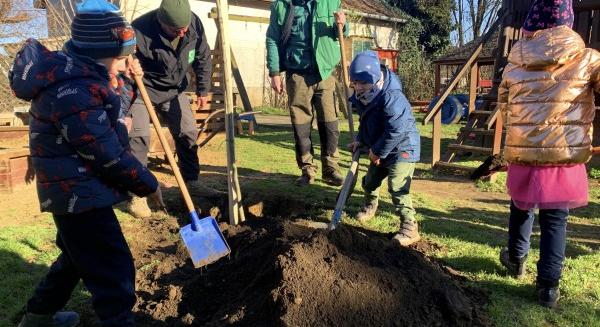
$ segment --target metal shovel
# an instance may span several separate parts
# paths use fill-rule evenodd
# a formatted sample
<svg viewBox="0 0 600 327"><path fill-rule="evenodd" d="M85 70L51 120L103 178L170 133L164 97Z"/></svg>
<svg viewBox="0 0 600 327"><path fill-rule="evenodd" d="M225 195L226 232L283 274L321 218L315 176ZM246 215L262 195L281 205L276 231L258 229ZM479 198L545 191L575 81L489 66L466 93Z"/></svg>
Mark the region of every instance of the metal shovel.
<svg viewBox="0 0 600 327"><path fill-rule="evenodd" d="M169 145L165 137L156 113L143 83L141 76L133 75L139 90L140 94L149 114L169 163L173 171L189 213L191 223L185 226L180 229L180 234L193 262L194 266L198 268L205 266L216 261L222 257L227 256L231 251L214 217L208 216L200 219L196 210L182 176L176 163Z"/></svg>

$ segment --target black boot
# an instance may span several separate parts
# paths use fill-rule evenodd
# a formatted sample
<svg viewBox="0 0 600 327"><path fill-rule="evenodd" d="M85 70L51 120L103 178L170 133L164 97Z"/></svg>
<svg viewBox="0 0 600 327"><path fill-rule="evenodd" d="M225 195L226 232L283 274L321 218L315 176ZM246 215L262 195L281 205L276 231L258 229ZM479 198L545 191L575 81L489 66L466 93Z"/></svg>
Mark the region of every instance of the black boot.
<svg viewBox="0 0 600 327"><path fill-rule="evenodd" d="M536 286L537 293L538 299L538 303L543 306L549 308L556 308L557 304L560 297L560 293L559 289L558 282L549 283L537 281Z"/></svg>
<svg viewBox="0 0 600 327"><path fill-rule="evenodd" d="M527 255L521 258L510 258L508 248L501 248L500 255L500 261L503 266L507 269L509 275L513 276L513 277L518 279L523 278L526 272L525 268L525 264L527 257Z"/></svg>

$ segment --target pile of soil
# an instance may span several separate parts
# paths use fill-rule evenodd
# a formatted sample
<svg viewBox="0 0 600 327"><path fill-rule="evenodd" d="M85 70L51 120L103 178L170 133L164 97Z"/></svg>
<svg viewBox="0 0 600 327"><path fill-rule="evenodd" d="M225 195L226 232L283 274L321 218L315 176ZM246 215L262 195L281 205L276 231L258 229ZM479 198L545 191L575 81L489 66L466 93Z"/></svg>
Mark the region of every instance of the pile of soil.
<svg viewBox="0 0 600 327"><path fill-rule="evenodd" d="M139 326L180 326L184 325L207 326L327 326L340 325L371 326L486 326L490 324L481 307L485 296L462 286L439 266L417 251L398 247L382 235L367 235L353 228L341 226L333 232L312 229L293 222L273 219L253 220L242 226L220 225L232 249L231 258L224 258L205 269L194 269L177 235L178 227L174 220L157 218L144 221L147 226L138 230L139 236L132 237L130 242L138 269L137 283L138 301L135 309Z"/></svg>

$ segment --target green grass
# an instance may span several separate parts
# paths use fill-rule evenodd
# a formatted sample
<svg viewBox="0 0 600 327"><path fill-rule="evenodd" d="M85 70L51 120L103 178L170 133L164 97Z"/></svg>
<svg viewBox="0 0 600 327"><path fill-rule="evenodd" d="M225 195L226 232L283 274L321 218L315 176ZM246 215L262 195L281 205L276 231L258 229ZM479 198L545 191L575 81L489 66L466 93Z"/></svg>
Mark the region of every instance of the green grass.
<svg viewBox="0 0 600 327"><path fill-rule="evenodd" d="M285 108L275 107L264 105L266 106L262 106L254 108L253 111L257 111L256 112L260 111L261 114L272 115L285 116L289 116L289 111Z"/></svg>
<svg viewBox="0 0 600 327"><path fill-rule="evenodd" d="M533 235L527 278L518 281L506 276L497 258L500 248L506 244L508 215L508 203L485 202L467 203L449 193L448 199L433 198L426 193L413 192L413 199L423 234L430 241L439 245L443 249L432 253L434 257L462 273L473 286L486 290L489 295L488 312L495 326L600 326L600 243L579 242L577 233L568 234L575 237L567 242L567 258L561 283L563 295L558 310L549 310L538 305L536 301L534 284L536 268L535 264L539 256L539 231ZM285 130L271 129L252 137L239 138L236 144L240 166L255 171L265 171L275 175L268 180L246 182L245 189L259 189L269 195L275 190L299 199L322 203L328 208L334 206L336 191L318 182L314 187L299 189L292 185L293 178L298 174L293 155L293 139L291 133ZM586 237L600 242L600 189L591 189L591 206L573 211L569 223L573 225L589 224L591 230ZM383 233L395 233L400 221L393 213L393 208L384 183L379 215L362 227ZM431 155L431 125L419 126L422 138L422 161L418 165L417 176L421 178L435 178L438 173L431 173L428 166ZM485 199L487 192L505 192L506 173L499 173L495 182L477 182L476 187L482 192L480 198ZM361 225L348 217L360 210L362 189L358 186L347 206L345 224ZM442 147L454 140L461 125L444 126L442 134ZM332 210L305 213L313 218L324 220L330 219ZM346 122L341 122L342 135L340 144L345 144L349 140ZM350 154L342 148L341 155L341 165L347 168ZM477 161L466 157L462 161L469 165L478 165ZM361 168L361 177L365 170L364 164ZM317 146L315 153L320 153Z"/></svg>
<svg viewBox="0 0 600 327"><path fill-rule="evenodd" d="M460 196L461 185L457 184L456 191L446 197L434 196L426 192L413 192L413 199L422 233L429 241L440 245L431 255L464 275L472 286L484 289L489 296L487 310L495 326L600 326L600 189L594 187L590 193L590 206L572 211L569 222L571 230L567 247L567 256L561 287L563 294L558 310L548 310L537 305L534 291L535 263L539 255L539 233L533 237L527 277L518 281L506 276L497 258L499 250L507 241L508 206L506 201L493 201L488 192L504 191L505 174L500 174L496 183L480 183L476 186L482 191L477 201L463 201ZM285 197L312 204L310 210L296 213L307 218L329 220L338 190L319 182L308 188L297 188L292 184L299 172L295 164L293 136L290 130L261 126L255 136L240 136L236 141L238 167L243 178L242 189L246 198L270 198ZM47 215L31 226L16 226L0 228L0 326L11 326L34 288L58 253L53 243L55 230ZM363 227L386 234L396 232L399 224L384 183L382 187L382 199L378 216ZM422 135L422 161L418 165L417 178L435 179L438 175L430 172L428 163L431 157L431 126L418 125ZM359 184L347 206L345 224L360 225L351 218L360 208L362 191ZM350 141L346 122L341 122L341 166L344 171L348 169L350 154L343 146ZM69 306L76 308L87 305L89 311L89 294L79 289ZM460 125L450 125L443 128L443 146L454 139ZM224 153L225 143L216 141L208 144L210 150ZM130 217L117 211L119 218L124 225L133 223ZM157 262L149 262L142 270L151 269ZM317 145L315 149L317 163L320 149ZM360 177L364 174L366 165L362 165ZM315 130L314 139L319 139Z"/></svg>
<svg viewBox="0 0 600 327"><path fill-rule="evenodd" d="M39 220L34 224L18 224L0 228L0 327L15 326L24 312L26 303L33 293L36 286L46 274L50 266L60 253L59 249L55 246L56 229L52 222L51 216L47 214L37 216ZM66 308L82 312L91 311L89 302L91 295L81 284L76 287ZM125 214L119 214L126 220L133 218Z"/></svg>

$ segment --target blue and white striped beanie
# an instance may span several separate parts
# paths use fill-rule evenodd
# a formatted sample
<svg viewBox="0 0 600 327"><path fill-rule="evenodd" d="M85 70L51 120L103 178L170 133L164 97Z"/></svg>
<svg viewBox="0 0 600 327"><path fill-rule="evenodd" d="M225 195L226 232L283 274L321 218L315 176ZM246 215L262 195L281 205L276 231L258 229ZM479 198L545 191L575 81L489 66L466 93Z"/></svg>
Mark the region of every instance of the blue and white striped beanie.
<svg viewBox="0 0 600 327"><path fill-rule="evenodd" d="M71 25L72 44L76 53L96 59L125 56L134 53L136 43L135 32L129 23L122 14L118 7L104 0L83 0L83 2L77 4L76 13Z"/></svg>

